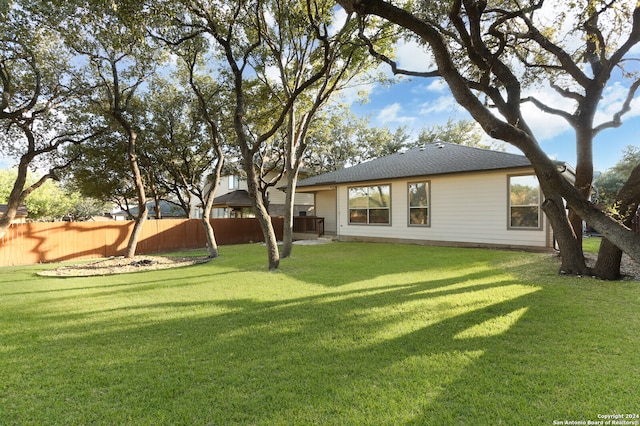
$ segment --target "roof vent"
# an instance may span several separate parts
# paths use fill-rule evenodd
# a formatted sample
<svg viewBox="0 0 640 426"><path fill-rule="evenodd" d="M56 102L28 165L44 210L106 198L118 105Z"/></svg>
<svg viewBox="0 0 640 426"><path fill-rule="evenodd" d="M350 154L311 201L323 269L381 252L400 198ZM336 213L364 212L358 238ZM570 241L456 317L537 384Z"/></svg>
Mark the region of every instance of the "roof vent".
<svg viewBox="0 0 640 426"><path fill-rule="evenodd" d="M441 149L445 147L445 144L440 142L439 142L435 144L436 148Z"/></svg>

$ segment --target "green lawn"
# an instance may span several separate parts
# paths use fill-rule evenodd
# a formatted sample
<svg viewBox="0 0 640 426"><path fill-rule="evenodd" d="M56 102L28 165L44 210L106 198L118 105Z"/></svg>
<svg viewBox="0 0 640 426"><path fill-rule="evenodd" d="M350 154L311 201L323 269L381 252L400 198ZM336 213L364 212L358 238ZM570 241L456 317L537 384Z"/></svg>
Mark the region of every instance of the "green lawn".
<svg viewBox="0 0 640 426"><path fill-rule="evenodd" d="M640 413L640 315L640 282L610 282L558 276L556 260L545 254L378 244L336 243L326 245L294 247L293 257L282 261L279 272L266 272L266 252L261 245L221 247L222 257L207 264L178 269L94 278L43 278L34 273L51 266L0 268L0 425L78 425L83 424L184 425L274 424L371 425L551 425L555 421L598 420L598 415Z"/></svg>
<svg viewBox="0 0 640 426"><path fill-rule="evenodd" d="M583 251L586 253L593 253L597 254L600 246L601 241L602 237L584 237L583 240Z"/></svg>

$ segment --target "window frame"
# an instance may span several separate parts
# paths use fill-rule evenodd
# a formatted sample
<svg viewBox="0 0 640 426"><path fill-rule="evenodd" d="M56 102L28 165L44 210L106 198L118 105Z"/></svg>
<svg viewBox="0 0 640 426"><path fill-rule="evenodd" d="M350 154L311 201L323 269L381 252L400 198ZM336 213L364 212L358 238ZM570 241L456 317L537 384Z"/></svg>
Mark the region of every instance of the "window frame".
<svg viewBox="0 0 640 426"><path fill-rule="evenodd" d="M392 185L389 183L382 183L378 184L373 184L347 187L347 207L348 225L380 226L391 226L392 222L391 214L392 196ZM388 206L385 208L375 207L377 208L371 208L369 200L370 200L370 196L369 189L377 187L388 187ZM359 206L352 208L351 205L351 192L356 189L360 190L365 189L367 190L367 207L365 208ZM370 210L387 210L388 222L371 222L371 217ZM366 210L366 221L360 222L352 221L352 210Z"/></svg>
<svg viewBox="0 0 640 426"><path fill-rule="evenodd" d="M407 226L412 227L431 227L431 180L420 180L418 181L412 181L407 183ZM411 203L410 189L411 185L416 185L419 184L426 184L426 194L427 202L426 206L421 205L419 206L412 206ZM426 207L427 213L427 224L411 223L411 213L412 209L425 209Z"/></svg>
<svg viewBox="0 0 640 426"><path fill-rule="evenodd" d="M539 231L543 229L543 221L542 206L543 196L540 184L535 173L522 173L520 174L511 174L507 175L507 230ZM538 200L537 204L512 205L511 200L511 196L512 178L517 178L520 177L534 177L538 183L537 187L538 193ZM516 226L512 225L512 209L515 207L525 208L523 207L533 207L535 206L537 210L537 226Z"/></svg>

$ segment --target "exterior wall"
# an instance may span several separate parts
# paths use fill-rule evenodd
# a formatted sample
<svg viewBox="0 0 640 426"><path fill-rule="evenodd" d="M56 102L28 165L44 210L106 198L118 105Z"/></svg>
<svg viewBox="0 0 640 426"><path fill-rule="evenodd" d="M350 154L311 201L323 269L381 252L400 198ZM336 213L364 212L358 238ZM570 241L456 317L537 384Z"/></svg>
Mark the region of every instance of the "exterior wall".
<svg viewBox="0 0 640 426"><path fill-rule="evenodd" d="M306 216L310 216L314 215L314 210L313 205L305 205L295 204L293 211L293 216L300 216L302 212ZM278 204L270 203L269 208L269 214L272 216L284 216L285 212L285 208L284 204Z"/></svg>
<svg viewBox="0 0 640 426"><path fill-rule="evenodd" d="M298 215L299 211L308 211L313 208L314 204L314 199L313 194L296 193L294 200L295 207L294 210L294 216ZM272 207L277 208L276 206L282 206L284 207L286 195L285 192L273 187L268 189L270 209L270 213L272 214L271 209ZM285 209L283 207L282 211Z"/></svg>
<svg viewBox="0 0 640 426"><path fill-rule="evenodd" d="M370 184L343 185L338 188L337 200L338 206L338 235L341 240L356 240L414 242L437 244L544 249L549 247L546 218L542 215L542 228L538 230L516 230L508 229L508 180L506 172L486 172L472 174L428 177L424 179L430 182L430 226L408 226L408 183L418 181L422 179L400 180L376 182L391 185L391 225L373 225L349 224L348 199L348 186L364 186ZM320 200L317 207L320 211Z"/></svg>
<svg viewBox="0 0 640 426"><path fill-rule="evenodd" d="M337 219L336 190L331 190L329 191L323 191L317 192L315 196L316 200L316 216L325 218L324 224L325 234L337 234Z"/></svg>

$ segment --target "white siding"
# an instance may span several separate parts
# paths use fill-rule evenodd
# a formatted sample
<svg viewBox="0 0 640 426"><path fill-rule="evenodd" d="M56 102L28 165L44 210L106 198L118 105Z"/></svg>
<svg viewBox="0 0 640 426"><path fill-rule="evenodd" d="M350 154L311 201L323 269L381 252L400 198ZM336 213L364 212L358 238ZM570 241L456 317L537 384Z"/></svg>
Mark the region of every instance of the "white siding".
<svg viewBox="0 0 640 426"><path fill-rule="evenodd" d="M336 214L337 210L336 201L336 193L335 189L330 191L321 191L317 193L315 197L316 205L316 216L325 218L324 227L326 233L335 234L337 231L337 221Z"/></svg>
<svg viewBox="0 0 640 426"><path fill-rule="evenodd" d="M349 225L347 185L340 186L338 191L339 221L339 235L349 237L386 238L401 240L415 240L486 245L534 247L544 248L547 244L545 228L547 224L543 218L544 229L536 230L508 230L508 185L506 173L488 172L471 174L431 177L424 178L430 182L430 227L408 226L408 182L422 181L421 179L401 180L376 183L386 183L391 185L391 225Z"/></svg>

